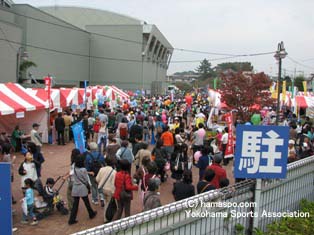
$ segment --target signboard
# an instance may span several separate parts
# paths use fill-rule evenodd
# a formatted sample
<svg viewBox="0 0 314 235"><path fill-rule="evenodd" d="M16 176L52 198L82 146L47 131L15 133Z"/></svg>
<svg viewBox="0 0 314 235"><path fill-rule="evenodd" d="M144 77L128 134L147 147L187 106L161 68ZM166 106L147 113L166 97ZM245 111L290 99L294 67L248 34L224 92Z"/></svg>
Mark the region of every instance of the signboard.
<svg viewBox="0 0 314 235"><path fill-rule="evenodd" d="M2 235L11 235L12 233L12 213L11 209L12 205L11 198L11 164L9 163L0 163L0 180L1 178L0 185L0 204L1 218L0 222L1 232Z"/></svg>
<svg viewBox="0 0 314 235"><path fill-rule="evenodd" d="M25 113L23 112L17 112L16 114L16 118L24 118L25 117Z"/></svg>
<svg viewBox="0 0 314 235"><path fill-rule="evenodd" d="M84 153L86 151L85 146L85 138L84 131L82 125L82 121L79 122L71 126L73 132L74 140L76 148L80 150L81 153Z"/></svg>
<svg viewBox="0 0 314 235"><path fill-rule="evenodd" d="M236 131L237 140L236 145L236 149L234 171L235 178L285 178L287 169L288 142L289 138L289 127L285 126L258 126L238 125Z"/></svg>
<svg viewBox="0 0 314 235"><path fill-rule="evenodd" d="M232 158L234 156L234 152L233 129L232 130L233 125L232 123L233 117L232 112L230 112L225 115L225 118L228 129L228 141L225 152L225 158Z"/></svg>

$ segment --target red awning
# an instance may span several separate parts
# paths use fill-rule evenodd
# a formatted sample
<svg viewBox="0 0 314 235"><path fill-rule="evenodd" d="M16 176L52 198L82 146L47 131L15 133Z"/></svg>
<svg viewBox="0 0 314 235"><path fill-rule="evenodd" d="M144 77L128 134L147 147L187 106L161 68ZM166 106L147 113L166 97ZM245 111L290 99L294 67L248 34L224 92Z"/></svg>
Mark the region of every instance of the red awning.
<svg viewBox="0 0 314 235"><path fill-rule="evenodd" d="M18 112L30 111L43 109L48 108L48 103L42 100L30 92L29 92L24 88L21 85L12 83L9 83L5 84L0 84L0 115L5 115L12 114Z"/></svg>

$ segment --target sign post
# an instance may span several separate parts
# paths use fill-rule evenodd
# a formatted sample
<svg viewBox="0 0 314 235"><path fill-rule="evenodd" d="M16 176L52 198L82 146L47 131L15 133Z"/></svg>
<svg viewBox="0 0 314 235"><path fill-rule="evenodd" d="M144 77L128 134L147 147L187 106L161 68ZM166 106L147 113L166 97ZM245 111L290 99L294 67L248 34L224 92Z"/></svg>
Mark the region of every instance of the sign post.
<svg viewBox="0 0 314 235"><path fill-rule="evenodd" d="M0 185L0 204L1 218L0 222L1 234L6 235L11 235L12 233L12 212L11 205L12 207L11 186L11 164L9 163L0 163L0 180L1 178Z"/></svg>
<svg viewBox="0 0 314 235"><path fill-rule="evenodd" d="M260 200L262 189L262 179L267 178L271 179L278 178L286 178L287 166L288 149L289 127L285 126L263 126L239 125L236 130L237 136L237 140L235 157L234 172L235 178L256 178L256 183L254 196L256 204L254 208L254 214L259 215L253 217L253 227L258 227L260 212Z"/></svg>

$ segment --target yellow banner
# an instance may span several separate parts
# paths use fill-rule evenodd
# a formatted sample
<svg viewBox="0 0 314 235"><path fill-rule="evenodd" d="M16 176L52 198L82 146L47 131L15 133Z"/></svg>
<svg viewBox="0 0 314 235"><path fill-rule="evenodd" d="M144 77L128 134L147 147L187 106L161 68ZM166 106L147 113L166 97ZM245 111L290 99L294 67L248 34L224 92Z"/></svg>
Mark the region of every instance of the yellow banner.
<svg viewBox="0 0 314 235"><path fill-rule="evenodd" d="M302 84L303 82L304 96L307 96L307 81L303 81Z"/></svg>
<svg viewBox="0 0 314 235"><path fill-rule="evenodd" d="M271 97L274 99L277 99L278 89L278 82L276 83L274 82L272 86L270 88L271 93Z"/></svg>
<svg viewBox="0 0 314 235"><path fill-rule="evenodd" d="M282 101L285 102L286 96L286 81L283 81L282 87L283 85L282 90Z"/></svg>

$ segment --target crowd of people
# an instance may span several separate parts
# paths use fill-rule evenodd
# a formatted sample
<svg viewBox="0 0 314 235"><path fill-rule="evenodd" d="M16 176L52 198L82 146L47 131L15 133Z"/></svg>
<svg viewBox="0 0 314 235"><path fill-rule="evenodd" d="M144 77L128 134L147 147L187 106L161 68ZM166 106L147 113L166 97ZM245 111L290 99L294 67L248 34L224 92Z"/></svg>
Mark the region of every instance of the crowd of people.
<svg viewBox="0 0 314 235"><path fill-rule="evenodd" d="M222 115L209 116L211 105L206 99L182 99L170 100L170 97L148 99L142 98L134 108L127 101L113 109L105 105L89 110L84 110L79 113L71 110L51 116L51 133L55 133L57 145L65 145L73 140L71 126L81 120L86 140L86 151L82 153L77 149L73 149L69 159L70 165L69 171L62 179L67 181L67 203L70 213L68 223L70 225L77 223L77 215L80 198L82 198L90 219L94 218L98 212L91 207L100 205L103 209L103 217L104 223L120 219L123 213L125 217L130 216L133 196L133 191L139 191L142 211L146 211L161 206L160 195L168 192L160 192L160 185L171 178L174 183L172 192L174 200L178 201L198 194L222 188L230 185L226 170L222 165L228 165L231 159L225 156L229 130L221 120ZM52 212L54 206L52 199L55 193L52 187L54 183L53 179L47 180L44 188L41 182L41 168L45 160L41 150L43 142L38 131L39 124L34 123L24 160L21 164L18 171L21 179L21 187L25 195L26 208L23 214L22 223L27 224L30 216L32 220L31 225L36 225L38 220L34 212L35 202L34 189L42 188L42 197ZM287 113L284 125L290 125L289 155L288 162L313 155L314 127L308 117L302 125ZM16 141L0 138L3 156L3 160L13 164L15 159L13 152L19 150ZM192 168L199 168L198 182L193 182ZM14 131L19 132L11 137L21 134L17 125ZM244 122L236 120L234 126ZM258 124L264 125L262 118ZM210 127L208 118L212 119ZM256 120L249 124L256 124Z"/></svg>

